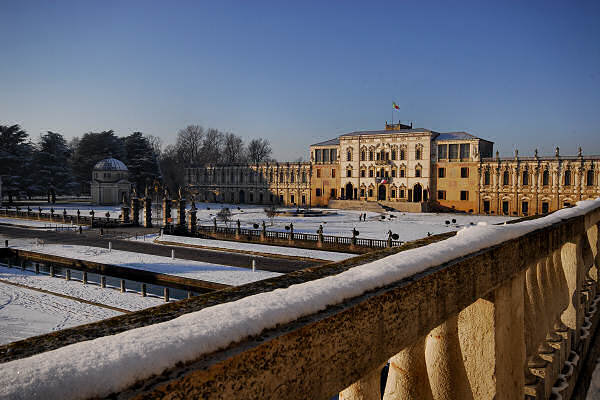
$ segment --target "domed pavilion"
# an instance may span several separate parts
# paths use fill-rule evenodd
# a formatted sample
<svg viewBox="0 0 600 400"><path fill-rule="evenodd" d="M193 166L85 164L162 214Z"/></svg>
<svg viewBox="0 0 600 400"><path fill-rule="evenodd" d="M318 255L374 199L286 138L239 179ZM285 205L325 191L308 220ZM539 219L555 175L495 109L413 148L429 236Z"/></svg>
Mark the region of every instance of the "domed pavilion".
<svg viewBox="0 0 600 400"><path fill-rule="evenodd" d="M123 196L128 199L132 184L128 179L129 172L127 166L119 160L110 157L97 162L94 166L92 175L91 192L92 200L94 204L103 205L118 205L122 200Z"/></svg>

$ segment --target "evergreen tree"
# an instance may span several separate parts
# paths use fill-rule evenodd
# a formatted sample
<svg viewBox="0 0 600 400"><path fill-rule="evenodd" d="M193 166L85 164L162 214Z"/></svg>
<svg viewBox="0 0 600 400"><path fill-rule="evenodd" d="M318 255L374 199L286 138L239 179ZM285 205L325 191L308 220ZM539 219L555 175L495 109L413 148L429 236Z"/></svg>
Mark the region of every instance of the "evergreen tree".
<svg viewBox="0 0 600 400"><path fill-rule="evenodd" d="M125 152L123 142L121 139L114 135L114 131L110 130L96 133L94 132L87 133L80 139L73 155L71 165L77 181L81 186L83 192L89 193L92 176L93 167L97 162L109 157L113 157L125 162Z"/></svg>
<svg viewBox="0 0 600 400"><path fill-rule="evenodd" d="M64 138L61 134L49 131L46 135L41 135L34 157L34 164L38 173L38 178L35 185L39 187L37 191L42 193L49 192L60 194L72 193L79 187L75 181L70 164L71 151L68 146Z"/></svg>
<svg viewBox="0 0 600 400"><path fill-rule="evenodd" d="M147 186L151 185L155 179L160 179L160 171L157 158L151 143L141 132L135 132L123 139L126 154L125 163L129 170L129 180L136 185L138 192L142 190Z"/></svg>
<svg viewBox="0 0 600 400"><path fill-rule="evenodd" d="M33 169L31 168L32 154L32 146L28 139L27 133L18 125L14 125L10 126L0 125L0 174L3 180L3 190L9 197L9 202L12 202L13 196L22 191L26 192L30 196L34 190L32 186L33 182Z"/></svg>

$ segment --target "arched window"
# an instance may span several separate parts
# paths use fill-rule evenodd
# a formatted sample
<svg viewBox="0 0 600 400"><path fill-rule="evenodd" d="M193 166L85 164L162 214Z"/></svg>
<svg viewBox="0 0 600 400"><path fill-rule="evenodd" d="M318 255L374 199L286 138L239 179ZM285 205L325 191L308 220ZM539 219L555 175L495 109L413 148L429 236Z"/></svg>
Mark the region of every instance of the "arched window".
<svg viewBox="0 0 600 400"><path fill-rule="evenodd" d="M543 172L542 181L542 185L544 186L548 186L549 184L549 172L548 170L544 170Z"/></svg>
<svg viewBox="0 0 600 400"><path fill-rule="evenodd" d="M391 152L391 158L392 160L396 160L396 151L394 148Z"/></svg>
<svg viewBox="0 0 600 400"><path fill-rule="evenodd" d="M366 155L364 150L362 150L361 153L361 161L365 161Z"/></svg>
<svg viewBox="0 0 600 400"><path fill-rule="evenodd" d="M352 153L351 149L348 149L347 152L347 161L352 161Z"/></svg>
<svg viewBox="0 0 600 400"><path fill-rule="evenodd" d="M526 169L522 174L522 185L524 186L528 186L529 184L529 173Z"/></svg>
<svg viewBox="0 0 600 400"><path fill-rule="evenodd" d="M293 183L295 182L295 174L293 170L290 175L290 182Z"/></svg>
<svg viewBox="0 0 600 400"><path fill-rule="evenodd" d="M484 174L484 185L490 185L490 171L488 170L486 170Z"/></svg>
<svg viewBox="0 0 600 400"><path fill-rule="evenodd" d="M422 149L420 147L416 147L415 152L415 159L417 160L421 160L422 156Z"/></svg>
<svg viewBox="0 0 600 400"><path fill-rule="evenodd" d="M405 151L406 150L402 149L400 151L400 160L404 160L406 159L405 155Z"/></svg>
<svg viewBox="0 0 600 400"><path fill-rule="evenodd" d="M306 183L306 172L304 171L302 171L302 183Z"/></svg>
<svg viewBox="0 0 600 400"><path fill-rule="evenodd" d="M374 155L372 150L370 150L369 153L369 161L373 161Z"/></svg>
<svg viewBox="0 0 600 400"><path fill-rule="evenodd" d="M509 174L508 170L505 170L503 174L503 185L509 185Z"/></svg>
<svg viewBox="0 0 600 400"><path fill-rule="evenodd" d="M417 166L416 168L415 166L415 177L421 177L421 173L422 171L421 166Z"/></svg>
<svg viewBox="0 0 600 400"><path fill-rule="evenodd" d="M352 177L352 169L347 169L347 177Z"/></svg>

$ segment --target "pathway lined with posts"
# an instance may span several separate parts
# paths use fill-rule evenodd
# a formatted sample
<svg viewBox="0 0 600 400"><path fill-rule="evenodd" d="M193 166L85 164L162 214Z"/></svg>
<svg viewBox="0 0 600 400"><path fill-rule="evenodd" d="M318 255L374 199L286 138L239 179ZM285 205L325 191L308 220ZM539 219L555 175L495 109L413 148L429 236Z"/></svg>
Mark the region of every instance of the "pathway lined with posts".
<svg viewBox="0 0 600 400"><path fill-rule="evenodd" d="M221 251L193 248L183 248L178 246L156 245L151 242L124 240L116 239L111 237L109 232L106 237L101 237L98 230L86 230L82 234L67 231L63 232L37 231L14 227L0 226L0 235L5 235L11 238L39 238L48 243L71 244L84 245L104 248L108 248L112 242L112 249L170 257L173 250L176 258L247 268L251 268L253 259L255 259L258 269L274 272L287 273L320 264L319 262L289 258L260 256ZM152 230L144 230L145 234ZM135 234L136 230L131 232Z"/></svg>

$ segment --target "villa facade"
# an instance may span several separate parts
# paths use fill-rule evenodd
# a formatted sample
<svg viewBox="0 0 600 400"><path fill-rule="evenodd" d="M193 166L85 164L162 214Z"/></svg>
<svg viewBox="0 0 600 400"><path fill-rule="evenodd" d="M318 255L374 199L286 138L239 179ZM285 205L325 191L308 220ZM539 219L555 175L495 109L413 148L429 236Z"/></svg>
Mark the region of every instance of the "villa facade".
<svg viewBox="0 0 600 400"><path fill-rule="evenodd" d="M310 146L310 162L296 163L270 163L235 165L214 165L186 168L186 184L199 200L296 206L327 206L332 200L336 200L336 206L377 203L401 210L454 210L482 214L498 214L523 216L550 212L573 205L577 201L600 196L598 170L599 156L583 156L581 150L578 156L559 156L558 148L554 157L527 157L501 158L493 156L493 142L486 140L465 132L437 132L401 124L386 124L384 130L351 132ZM410 208L406 206L420 204L424 207Z"/></svg>

